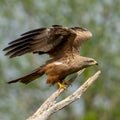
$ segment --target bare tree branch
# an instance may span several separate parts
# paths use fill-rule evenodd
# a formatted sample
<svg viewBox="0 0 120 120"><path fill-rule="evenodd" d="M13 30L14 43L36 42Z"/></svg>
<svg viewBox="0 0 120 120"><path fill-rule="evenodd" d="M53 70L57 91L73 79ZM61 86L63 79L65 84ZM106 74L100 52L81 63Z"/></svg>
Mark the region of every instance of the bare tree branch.
<svg viewBox="0 0 120 120"><path fill-rule="evenodd" d="M41 106L32 116L27 119L28 120L46 120L50 117L49 116L61 109L75 101L81 97L81 96L94 81L97 80L97 79L99 76L101 72L102 71L99 71L97 72L91 77L81 86L72 94L63 100L59 102L54 101L56 100L56 98L66 89L59 89L50 96ZM78 75L82 73L84 71L80 72L79 71ZM71 81L73 82L72 78Z"/></svg>

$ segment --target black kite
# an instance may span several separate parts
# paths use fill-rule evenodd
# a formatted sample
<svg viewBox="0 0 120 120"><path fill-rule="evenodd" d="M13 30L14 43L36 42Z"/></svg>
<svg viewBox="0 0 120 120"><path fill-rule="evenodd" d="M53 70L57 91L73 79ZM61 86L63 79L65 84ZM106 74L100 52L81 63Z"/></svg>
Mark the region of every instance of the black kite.
<svg viewBox="0 0 120 120"><path fill-rule="evenodd" d="M48 78L47 79L47 83L52 84L58 83L59 85L64 87L64 84L63 84L65 77L71 74L90 66L97 64L97 63L94 59L86 57L83 57L79 55L79 48L83 42L87 40L92 37L92 36L91 32L86 29L78 27L74 27L70 28L59 25L53 25L52 27L46 28L41 28L30 31L25 33L21 35L21 37L9 43L9 44L10 45L3 50L7 53L4 55L8 55L11 59L13 57L20 56L27 53L37 53L41 55L42 54L49 54L52 58L52 59L47 61L44 65L39 67L29 74L25 76L9 82L7 83L21 82L26 84L38 78L44 74L46 74Z"/></svg>

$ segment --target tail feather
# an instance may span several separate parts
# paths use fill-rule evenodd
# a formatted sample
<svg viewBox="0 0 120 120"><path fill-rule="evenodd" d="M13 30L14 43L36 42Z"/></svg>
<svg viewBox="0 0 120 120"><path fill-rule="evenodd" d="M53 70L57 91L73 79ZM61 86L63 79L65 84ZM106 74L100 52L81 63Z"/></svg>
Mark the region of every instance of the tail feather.
<svg viewBox="0 0 120 120"><path fill-rule="evenodd" d="M29 74L22 77L8 82L8 84L19 82L21 82L25 84L27 84L32 81L38 78L44 74L44 72L42 68L43 67L39 67L39 68L34 70L34 71Z"/></svg>

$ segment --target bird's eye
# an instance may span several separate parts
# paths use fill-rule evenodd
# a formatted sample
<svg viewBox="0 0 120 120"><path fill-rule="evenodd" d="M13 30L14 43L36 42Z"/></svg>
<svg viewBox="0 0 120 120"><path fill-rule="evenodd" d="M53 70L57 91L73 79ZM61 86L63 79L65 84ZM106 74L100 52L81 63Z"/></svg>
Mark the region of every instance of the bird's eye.
<svg viewBox="0 0 120 120"><path fill-rule="evenodd" d="M89 31L85 28L79 27L73 27L70 29L81 31Z"/></svg>
<svg viewBox="0 0 120 120"><path fill-rule="evenodd" d="M86 28L79 27L75 27L76 29L84 31L88 31L87 30Z"/></svg>
<svg viewBox="0 0 120 120"><path fill-rule="evenodd" d="M94 62L93 60L88 60L89 63Z"/></svg>

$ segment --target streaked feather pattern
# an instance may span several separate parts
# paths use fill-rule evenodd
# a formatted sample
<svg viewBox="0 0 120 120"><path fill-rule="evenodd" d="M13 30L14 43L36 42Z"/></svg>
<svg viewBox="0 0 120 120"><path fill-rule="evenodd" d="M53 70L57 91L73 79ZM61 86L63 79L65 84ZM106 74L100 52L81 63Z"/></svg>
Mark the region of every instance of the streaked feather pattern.
<svg viewBox="0 0 120 120"><path fill-rule="evenodd" d="M23 33L19 39L14 40L8 44L8 47L7 47L3 50L7 52L6 53L5 55L7 55L11 58L13 57L20 56L27 53L46 53L51 54L51 50L54 58L57 55L53 53L56 52L56 49L58 53L62 54L62 50L64 53L68 51L68 50L72 52L71 49L73 47L77 47L75 48L79 49L79 47L83 41L89 39L89 37L90 37L88 33L91 33L87 30L82 28L76 27L70 28L59 25L53 25L52 27L46 28L40 28ZM65 46L60 46L63 45ZM59 48L61 49L58 49Z"/></svg>

